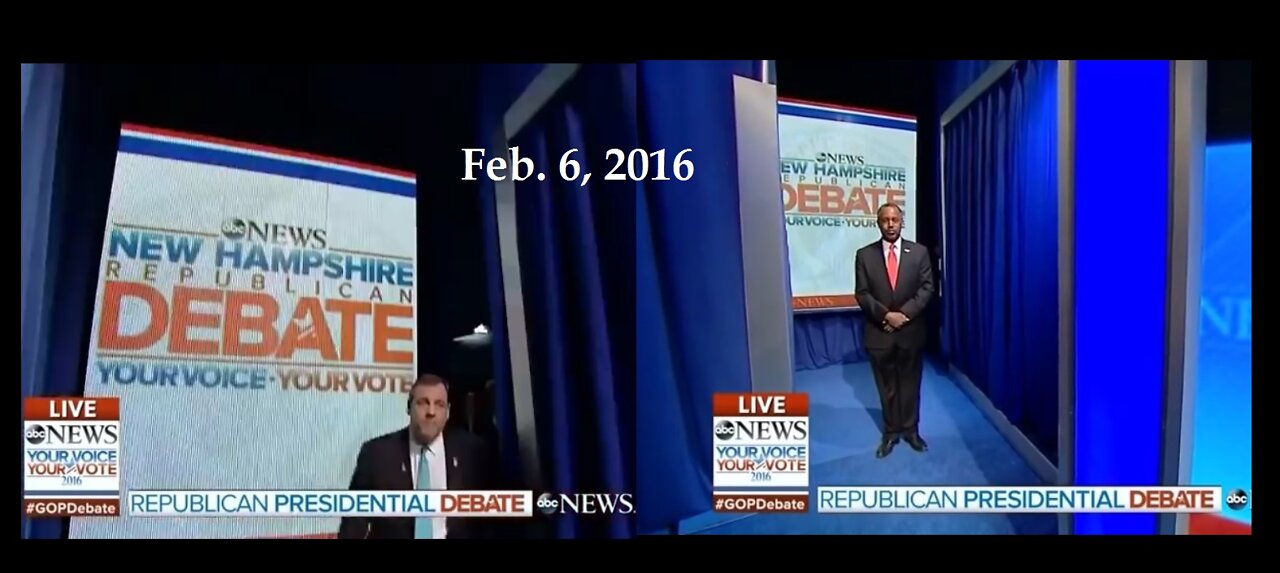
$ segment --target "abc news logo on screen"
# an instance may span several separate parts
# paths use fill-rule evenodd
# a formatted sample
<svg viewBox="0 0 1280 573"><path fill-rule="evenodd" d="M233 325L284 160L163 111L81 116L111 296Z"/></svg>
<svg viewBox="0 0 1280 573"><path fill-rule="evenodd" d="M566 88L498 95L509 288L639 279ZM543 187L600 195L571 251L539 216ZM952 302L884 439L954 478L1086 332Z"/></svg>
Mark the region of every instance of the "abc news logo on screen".
<svg viewBox="0 0 1280 573"><path fill-rule="evenodd" d="M629 515L634 513L634 505L633 494L629 493L617 494L593 493L541 493L537 499L534 505L541 514L550 516L567 514L586 515L611 515L616 514Z"/></svg>
<svg viewBox="0 0 1280 573"><path fill-rule="evenodd" d="M722 441L749 441L794 440L804 440L808 438L808 420L769 421L744 419L746 420L723 420L716 424L714 431L715 438Z"/></svg>
<svg viewBox="0 0 1280 573"><path fill-rule="evenodd" d="M119 440L118 426L88 423L86 424L52 424L48 425L32 424L26 428L24 436L27 444L33 446L83 446L116 445Z"/></svg>
<svg viewBox="0 0 1280 573"><path fill-rule="evenodd" d="M221 226L222 235L226 238L235 241L246 241L302 248L327 249L327 233L326 229L290 225L267 221L260 221L236 217L224 219Z"/></svg>

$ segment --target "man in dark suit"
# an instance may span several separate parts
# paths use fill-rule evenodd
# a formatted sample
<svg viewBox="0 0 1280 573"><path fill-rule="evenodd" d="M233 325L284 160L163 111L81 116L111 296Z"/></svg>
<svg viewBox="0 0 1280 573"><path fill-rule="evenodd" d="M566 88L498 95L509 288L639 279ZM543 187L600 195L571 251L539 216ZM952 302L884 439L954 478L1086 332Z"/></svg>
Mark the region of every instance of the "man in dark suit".
<svg viewBox="0 0 1280 573"><path fill-rule="evenodd" d="M922 355L927 336L923 316L935 290L929 252L923 245L902 239L903 216L901 208L892 202L879 207L877 216L881 239L858 250L855 259L856 298L864 316L864 344L869 354L882 408L884 428L876 455L879 459L888 456L901 438L918 452L927 451L927 444L918 432L920 392L923 364Z"/></svg>
<svg viewBox="0 0 1280 573"><path fill-rule="evenodd" d="M447 427L450 407L448 382L438 376L426 373L414 382L407 403L409 423L406 428L365 441L360 450L350 484L350 490L408 490L421 489L484 490L495 489L496 470L489 450L480 438L460 428ZM344 517L341 522L338 538L450 539L489 536L482 519L388 517L384 518Z"/></svg>

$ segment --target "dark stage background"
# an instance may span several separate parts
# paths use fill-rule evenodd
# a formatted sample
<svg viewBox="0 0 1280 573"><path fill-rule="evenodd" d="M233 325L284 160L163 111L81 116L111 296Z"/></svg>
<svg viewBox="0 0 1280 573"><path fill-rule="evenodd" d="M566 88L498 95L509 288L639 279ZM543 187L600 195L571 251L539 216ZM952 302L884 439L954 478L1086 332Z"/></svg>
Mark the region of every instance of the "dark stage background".
<svg viewBox="0 0 1280 573"><path fill-rule="evenodd" d="M1208 64L1206 138L1212 144L1227 141L1243 141L1251 139L1251 111L1252 89L1251 60L1209 60Z"/></svg>

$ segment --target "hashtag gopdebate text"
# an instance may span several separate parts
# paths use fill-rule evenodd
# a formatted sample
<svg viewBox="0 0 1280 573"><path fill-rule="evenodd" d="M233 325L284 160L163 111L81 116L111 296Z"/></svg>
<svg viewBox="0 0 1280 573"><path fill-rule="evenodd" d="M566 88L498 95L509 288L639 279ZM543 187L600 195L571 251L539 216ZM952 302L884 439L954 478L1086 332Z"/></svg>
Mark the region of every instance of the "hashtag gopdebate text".
<svg viewBox="0 0 1280 573"><path fill-rule="evenodd" d="M81 517L104 516L120 516L120 504L118 499L28 499L24 501L25 512L28 517Z"/></svg>
<svg viewBox="0 0 1280 573"><path fill-rule="evenodd" d="M744 493L724 494L716 493L714 497L714 510L720 512L804 513L809 511L809 502L808 495L804 493L794 494L748 494Z"/></svg>

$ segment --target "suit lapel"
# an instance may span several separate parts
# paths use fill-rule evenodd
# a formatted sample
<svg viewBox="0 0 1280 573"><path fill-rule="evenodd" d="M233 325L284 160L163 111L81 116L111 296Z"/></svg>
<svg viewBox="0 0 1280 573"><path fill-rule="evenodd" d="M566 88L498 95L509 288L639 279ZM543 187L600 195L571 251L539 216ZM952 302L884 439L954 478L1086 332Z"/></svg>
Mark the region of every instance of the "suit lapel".
<svg viewBox="0 0 1280 573"><path fill-rule="evenodd" d="M873 253L871 264L870 269L872 276L878 275L884 279L886 286L890 285L885 257L883 242L877 239Z"/></svg>
<svg viewBox="0 0 1280 573"><path fill-rule="evenodd" d="M403 490L410 490L417 489L413 479L413 469L409 465L411 462L409 430L407 428L398 434L396 450L399 460L398 466L400 473L399 484Z"/></svg>
<svg viewBox="0 0 1280 573"><path fill-rule="evenodd" d="M446 469L446 477L449 489L466 489L460 487L460 473L458 452L456 444L452 444L447 429L444 433L444 446L446 457L445 461Z"/></svg>
<svg viewBox="0 0 1280 573"><path fill-rule="evenodd" d="M450 440L450 432L444 429L443 440L444 446L447 488L451 490L467 489L462 484L460 475L463 469L459 467L458 445ZM447 518L449 537L465 537L461 530L466 528L466 521L451 517Z"/></svg>
<svg viewBox="0 0 1280 573"><path fill-rule="evenodd" d="M915 256L913 244L903 239L901 242L901 252L898 259L898 274L895 291L895 296L899 288L903 287L905 276L902 269L911 268L909 261Z"/></svg>

